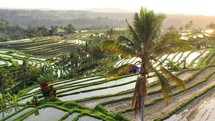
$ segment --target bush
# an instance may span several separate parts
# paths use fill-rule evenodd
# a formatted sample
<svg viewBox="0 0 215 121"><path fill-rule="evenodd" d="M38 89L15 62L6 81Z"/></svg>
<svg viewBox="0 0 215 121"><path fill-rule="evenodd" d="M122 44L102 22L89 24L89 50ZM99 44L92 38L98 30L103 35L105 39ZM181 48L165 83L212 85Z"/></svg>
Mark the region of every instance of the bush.
<svg viewBox="0 0 215 121"><path fill-rule="evenodd" d="M102 113L107 115L111 115L111 113L105 109L102 105L100 105L100 104L96 106L95 109L96 110Z"/></svg>
<svg viewBox="0 0 215 121"><path fill-rule="evenodd" d="M81 105L74 102L65 102L67 103L63 104L63 106L70 109L75 108L80 109L84 109L86 108Z"/></svg>
<svg viewBox="0 0 215 121"><path fill-rule="evenodd" d="M29 105L33 105L33 102L31 101L27 101L26 104Z"/></svg>
<svg viewBox="0 0 215 121"><path fill-rule="evenodd" d="M130 120L126 117L120 112L119 112L115 115L115 119L121 121L128 121Z"/></svg>

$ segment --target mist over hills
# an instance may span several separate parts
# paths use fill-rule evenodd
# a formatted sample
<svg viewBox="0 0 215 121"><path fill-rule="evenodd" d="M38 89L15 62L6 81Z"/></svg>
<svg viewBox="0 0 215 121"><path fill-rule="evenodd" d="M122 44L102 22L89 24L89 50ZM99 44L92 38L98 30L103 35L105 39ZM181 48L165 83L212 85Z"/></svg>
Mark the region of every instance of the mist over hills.
<svg viewBox="0 0 215 121"><path fill-rule="evenodd" d="M81 10L39 10L5 9L0 9L0 18L4 20L6 20L14 24L16 24L26 29L29 25L38 27L39 26L44 26L48 27L57 25L60 26L64 26L72 23L77 29L86 28L103 26L116 27L127 27L127 25L124 19L128 19L131 23L132 22L134 14L133 12L119 9L107 8L103 8L105 9L101 9ZM166 14L166 19L164 20L163 27L164 28L168 27L172 25L178 28L182 26L184 28L185 24L192 20L194 24L194 27L199 28L205 28L209 23L214 22L215 24L215 16L190 15L176 14Z"/></svg>
<svg viewBox="0 0 215 121"><path fill-rule="evenodd" d="M103 13L134 13L134 11L124 10L126 9L112 8L95 8L91 9L85 9L84 11L98 12Z"/></svg>

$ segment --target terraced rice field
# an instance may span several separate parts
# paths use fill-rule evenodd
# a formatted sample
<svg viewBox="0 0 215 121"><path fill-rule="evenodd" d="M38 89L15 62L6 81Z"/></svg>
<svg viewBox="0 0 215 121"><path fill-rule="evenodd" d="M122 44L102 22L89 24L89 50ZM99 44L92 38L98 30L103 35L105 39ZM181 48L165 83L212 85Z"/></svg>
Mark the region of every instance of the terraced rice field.
<svg viewBox="0 0 215 121"><path fill-rule="evenodd" d="M37 65L40 66L43 64L45 59L43 58L38 58L31 56L33 55L27 55L19 52L13 51L15 50L1 49L0 52L0 66L3 65L7 64L9 66L13 64L11 63L18 63L20 65L22 64L24 59L29 58L27 59L29 63L30 64L33 66Z"/></svg>
<svg viewBox="0 0 215 121"><path fill-rule="evenodd" d="M49 37L35 38L27 39L16 41L9 41L0 43L1 48L2 47L4 47L9 46L6 48L12 48L18 50L24 51L31 54L35 55L46 56L57 55L74 50L75 44L73 43L69 43L64 41L63 37L61 37L55 36L57 37L52 36L54 37Z"/></svg>
<svg viewBox="0 0 215 121"><path fill-rule="evenodd" d="M139 74L132 74L107 80L105 77L100 76L88 77L58 81L53 83L54 86L57 90L57 96L64 102L59 102L52 104L46 104L35 108L31 107L24 107L20 109L20 111L11 112L10 114L5 114L3 120L14 120L14 119L27 121L46 120L62 120L87 121L85 120L94 121L98 121L103 120L107 121L114 120L129 120L134 121L139 119L134 116L134 111L131 107L131 102L136 79ZM188 102L193 101L202 95L207 94L207 92L215 89L215 68L214 63L210 61L212 65L199 69L186 70L174 73L186 83L186 91L172 84L172 89L173 93L169 100L168 105L162 98L161 88L158 83L155 77L151 73L148 77L148 95L145 106L145 120L150 121L156 119L167 119L168 121L177 120L181 120L181 116L185 115L183 110L180 112L181 107L188 105ZM194 51L196 52L175 53L177 54L165 55L159 59L164 63L168 63L168 60L179 63L181 67L183 67L182 58L187 60L186 62L189 67L195 67L206 64L208 59L215 58L209 55L214 55L209 51ZM41 98L39 87L31 89L25 94L21 96L20 104L21 103L25 104L26 101L31 100L33 95L37 95ZM201 111L196 111L196 106L192 106L191 111L184 110L190 113L188 120L192 120L199 117L190 114L195 110L197 113L202 113ZM131 60L121 60L116 64L134 63L134 61L139 59L135 58ZM208 105L205 103L200 103L196 102L200 105ZM169 117L173 114L178 111L178 113L172 117ZM205 121L208 117L201 116ZM211 108L210 112L213 112L213 108ZM208 116L213 114L213 113L206 115ZM205 108L202 108L204 113ZM3 111L0 111L1 115ZM211 101L210 104L214 101Z"/></svg>
<svg viewBox="0 0 215 121"><path fill-rule="evenodd" d="M25 60L32 66L39 67L37 68L44 66L42 65L47 65L47 64L51 66L53 69L55 71L53 72L58 74L58 77L60 77L62 73L60 72L63 70L56 67L54 67L54 66L47 63L46 60L47 58L37 56L37 57L34 56L29 54L25 54L19 51L14 50L10 49L0 49L0 66L11 66L13 64L17 64L21 65L23 64L23 60Z"/></svg>

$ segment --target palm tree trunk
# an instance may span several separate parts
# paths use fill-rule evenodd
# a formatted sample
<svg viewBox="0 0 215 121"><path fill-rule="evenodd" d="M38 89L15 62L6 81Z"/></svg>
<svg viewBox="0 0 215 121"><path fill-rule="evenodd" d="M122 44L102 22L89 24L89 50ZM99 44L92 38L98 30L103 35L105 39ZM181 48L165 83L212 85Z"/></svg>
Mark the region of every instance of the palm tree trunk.
<svg viewBox="0 0 215 121"><path fill-rule="evenodd" d="M4 84L3 80L4 81L2 78L1 83L1 93L3 93L4 89L2 88L4 88L3 84Z"/></svg>
<svg viewBox="0 0 215 121"><path fill-rule="evenodd" d="M23 83L23 87L25 90L26 86L26 80L24 78Z"/></svg>
<svg viewBox="0 0 215 121"><path fill-rule="evenodd" d="M145 104L144 100L144 96L142 102L141 117L141 121L144 121L144 102Z"/></svg>
<svg viewBox="0 0 215 121"><path fill-rule="evenodd" d="M142 107L141 112L141 121L144 121L144 106L145 102L146 90L146 76L147 72L146 69L145 64L142 60L142 64L140 70L140 83L142 86L141 85L141 90L140 90L142 95L141 95L142 97L141 102L141 107L142 105L141 109Z"/></svg>

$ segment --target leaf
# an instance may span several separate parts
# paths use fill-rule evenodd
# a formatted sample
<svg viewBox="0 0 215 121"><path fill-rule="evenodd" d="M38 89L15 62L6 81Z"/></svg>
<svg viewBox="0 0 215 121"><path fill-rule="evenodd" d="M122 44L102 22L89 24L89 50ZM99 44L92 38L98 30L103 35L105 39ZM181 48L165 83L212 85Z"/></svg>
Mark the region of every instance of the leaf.
<svg viewBox="0 0 215 121"><path fill-rule="evenodd" d="M156 75L158 76L158 80L161 86L161 89L163 96L167 103L168 103L170 95L172 92L171 85L169 84L167 79L161 74L157 71L155 70Z"/></svg>
<svg viewBox="0 0 215 121"><path fill-rule="evenodd" d="M186 89L185 84L183 81L183 80L180 79L174 75L166 69L163 67L162 66L161 71L166 77L168 81L169 80L175 82L177 86L181 86L184 90Z"/></svg>
<svg viewBox="0 0 215 121"><path fill-rule="evenodd" d="M163 36L166 36L160 39L162 40L157 41L154 45L151 50L153 53L154 54L156 55L169 54L177 52L182 52L189 51L194 49L193 47L189 45L189 43L185 41L179 40L179 36L178 38L177 34L168 34Z"/></svg>
<svg viewBox="0 0 215 121"><path fill-rule="evenodd" d="M120 41L118 40L113 41L115 40L106 40L108 41L104 41L100 46L102 50L107 50L117 55L121 55L120 54L124 57L128 57L137 55L136 50L136 48L134 48L127 43L125 43L125 42L121 40Z"/></svg>
<svg viewBox="0 0 215 121"><path fill-rule="evenodd" d="M117 68L115 68L107 73L106 76L107 78L112 77L117 77L123 74L128 73L133 67L134 69L134 65L130 64L126 64L124 65L123 65Z"/></svg>

